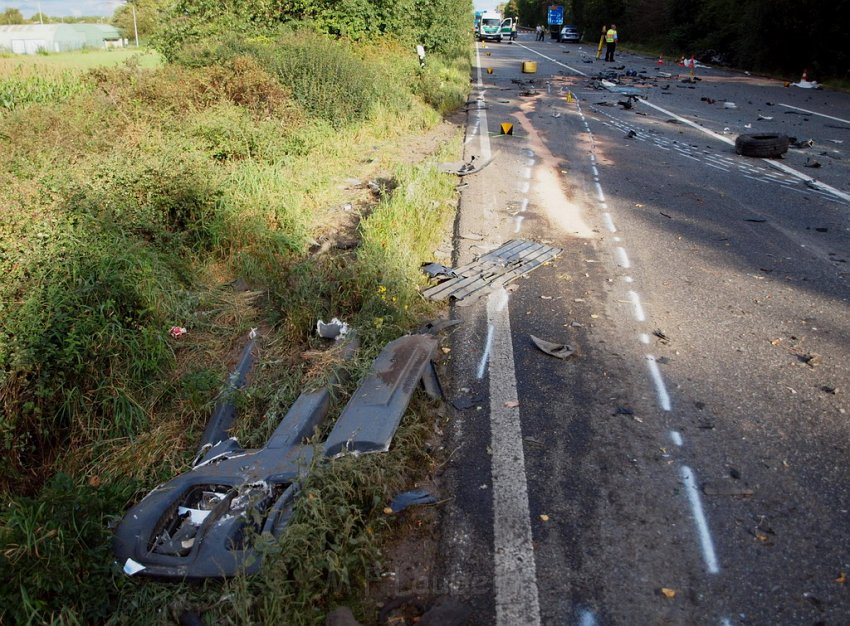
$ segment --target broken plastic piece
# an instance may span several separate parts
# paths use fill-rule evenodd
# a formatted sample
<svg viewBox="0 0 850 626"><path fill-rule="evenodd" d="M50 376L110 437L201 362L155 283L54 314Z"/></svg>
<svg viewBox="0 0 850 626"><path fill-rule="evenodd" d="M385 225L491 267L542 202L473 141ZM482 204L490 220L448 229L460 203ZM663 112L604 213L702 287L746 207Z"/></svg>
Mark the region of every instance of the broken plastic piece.
<svg viewBox="0 0 850 626"><path fill-rule="evenodd" d="M327 456L335 456L348 453L356 454L387 451L403 414L418 383L431 365L438 346L438 339L429 335L411 335L391 341L375 360L370 370L339 417L324 446Z"/></svg>
<svg viewBox="0 0 850 626"><path fill-rule="evenodd" d="M349 325L335 317L328 323L326 323L321 319L317 321L317 334L322 338L338 340L344 338L349 332Z"/></svg>
<svg viewBox="0 0 850 626"><path fill-rule="evenodd" d="M539 338L533 335L529 335L536 347L545 353L560 359L566 359L574 354L574 350L569 345L550 342Z"/></svg>
<svg viewBox="0 0 850 626"><path fill-rule="evenodd" d="M434 262L422 265L421 270L431 278L447 277L448 278L455 277L456 275L453 269L438 263Z"/></svg>
<svg viewBox="0 0 850 626"><path fill-rule="evenodd" d="M199 457L213 446L228 438L228 432L233 422L236 410L234 402L237 391L245 386L248 374L253 365L253 355L256 344L257 331L253 328L249 336L249 341L241 353L240 360L235 368L230 374L224 388L220 394L200 442Z"/></svg>
<svg viewBox="0 0 850 626"><path fill-rule="evenodd" d="M178 338L186 335L188 331L185 327L173 326L169 331L169 335L173 338Z"/></svg>
<svg viewBox="0 0 850 626"><path fill-rule="evenodd" d="M411 506L417 505L434 504L438 500L426 490L422 489L418 489L401 493L396 496L389 505L393 513L398 513Z"/></svg>
<svg viewBox="0 0 850 626"><path fill-rule="evenodd" d="M132 576L146 569L144 566L130 558L125 561L123 568L124 573L128 575L128 576Z"/></svg>
<svg viewBox="0 0 850 626"><path fill-rule="evenodd" d="M561 254L562 249L539 243L523 240L511 240L498 248L481 256L474 262L455 269L456 276L424 291L424 297L431 300L444 300L450 298L460 301L466 298L472 301L496 288L505 286L511 281L533 270Z"/></svg>

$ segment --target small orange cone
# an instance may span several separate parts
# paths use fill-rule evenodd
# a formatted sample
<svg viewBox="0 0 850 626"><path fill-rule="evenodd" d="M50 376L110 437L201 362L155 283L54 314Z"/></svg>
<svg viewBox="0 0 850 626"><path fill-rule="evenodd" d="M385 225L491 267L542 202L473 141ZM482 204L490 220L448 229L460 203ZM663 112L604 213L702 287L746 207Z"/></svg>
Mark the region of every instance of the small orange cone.
<svg viewBox="0 0 850 626"><path fill-rule="evenodd" d="M664 61L662 56L659 56L656 62L657 65L664 65Z"/></svg>

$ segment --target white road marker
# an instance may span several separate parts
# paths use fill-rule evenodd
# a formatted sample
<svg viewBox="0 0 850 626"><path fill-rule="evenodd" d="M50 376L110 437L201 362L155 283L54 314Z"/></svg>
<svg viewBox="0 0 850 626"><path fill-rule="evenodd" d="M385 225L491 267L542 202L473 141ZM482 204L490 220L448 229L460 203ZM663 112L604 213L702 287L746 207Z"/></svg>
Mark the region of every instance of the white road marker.
<svg viewBox="0 0 850 626"><path fill-rule="evenodd" d="M677 431L673 430L674 431L670 431L670 437L673 443L678 447L682 447L683 443L683 439L681 434Z"/></svg>
<svg viewBox="0 0 850 626"><path fill-rule="evenodd" d="M482 380L486 371L493 340L494 328L488 324L488 328L484 351L480 360L476 376L478 380Z"/></svg>
<svg viewBox="0 0 850 626"><path fill-rule="evenodd" d="M688 466L683 465L680 469L680 476L684 485L696 524L703 554L705 565L708 572L712 574L716 574L720 571L716 556L712 538L709 532L707 521L704 513L696 477Z"/></svg>
<svg viewBox="0 0 850 626"><path fill-rule="evenodd" d="M629 259L624 248L619 246L615 248L615 249L619 258L619 263L623 268L627 269L631 267L631 264Z"/></svg>
<svg viewBox="0 0 850 626"><path fill-rule="evenodd" d="M490 295L487 308L489 327L494 329L489 378L491 435L491 458L493 497L494 561L494 582L497 626L539 625L541 620L528 499L528 489L524 463L523 442L518 409L514 404L518 398L509 312L506 307L499 307L499 301L508 298L503 289Z"/></svg>
<svg viewBox="0 0 850 626"><path fill-rule="evenodd" d="M610 213L606 212L602 214L604 224L609 231L613 233L617 231L612 219Z"/></svg>
<svg viewBox="0 0 850 626"><path fill-rule="evenodd" d="M649 345L650 343L650 339L649 335L645 333L641 333L639 336L639 340L642 344Z"/></svg>
<svg viewBox="0 0 850 626"><path fill-rule="evenodd" d="M646 319L643 308L640 301L639 295L633 291L629 291L628 294L634 308L634 316L636 321L640 322L644 322Z"/></svg>
<svg viewBox="0 0 850 626"><path fill-rule="evenodd" d="M662 410L667 411L671 411L671 401L659 369L655 357L652 355L647 355L646 359L651 376L655 385L659 405Z"/></svg>
<svg viewBox="0 0 850 626"><path fill-rule="evenodd" d="M850 120L839 118L805 109L782 103L779 103L779 107L780 106L791 109L818 116L822 117L843 123L850 124Z"/></svg>
<svg viewBox="0 0 850 626"><path fill-rule="evenodd" d="M594 184L596 188L598 200L601 202L606 202L606 199L604 194L600 183L599 182L595 182Z"/></svg>
<svg viewBox="0 0 850 626"><path fill-rule="evenodd" d="M579 619L578 626L597 626L598 622L596 616L593 612L588 609L582 609L579 614Z"/></svg>

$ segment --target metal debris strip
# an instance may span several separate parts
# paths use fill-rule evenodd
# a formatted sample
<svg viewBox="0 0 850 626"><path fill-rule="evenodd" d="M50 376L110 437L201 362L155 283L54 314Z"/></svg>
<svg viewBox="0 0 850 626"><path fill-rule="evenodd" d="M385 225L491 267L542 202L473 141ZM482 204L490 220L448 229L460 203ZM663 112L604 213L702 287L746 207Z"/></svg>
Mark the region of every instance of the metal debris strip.
<svg viewBox="0 0 850 626"><path fill-rule="evenodd" d="M450 298L458 301L467 298L472 301L498 287L503 286L560 255L563 249L525 240L511 240L494 250L481 256L474 262L455 269L456 278L452 278L428 289L423 292L424 297L431 300L444 300Z"/></svg>

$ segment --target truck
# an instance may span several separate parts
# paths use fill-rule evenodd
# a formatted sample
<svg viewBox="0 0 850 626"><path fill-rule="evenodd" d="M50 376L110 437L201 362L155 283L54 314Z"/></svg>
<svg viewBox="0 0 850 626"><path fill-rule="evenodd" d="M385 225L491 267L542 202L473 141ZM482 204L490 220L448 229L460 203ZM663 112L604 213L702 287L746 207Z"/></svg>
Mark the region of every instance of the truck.
<svg viewBox="0 0 850 626"><path fill-rule="evenodd" d="M511 27L513 22L513 18L502 19L502 15L498 12L486 11L481 14L480 19L476 33L476 39L480 41L492 41L501 42L504 37L510 38Z"/></svg>

